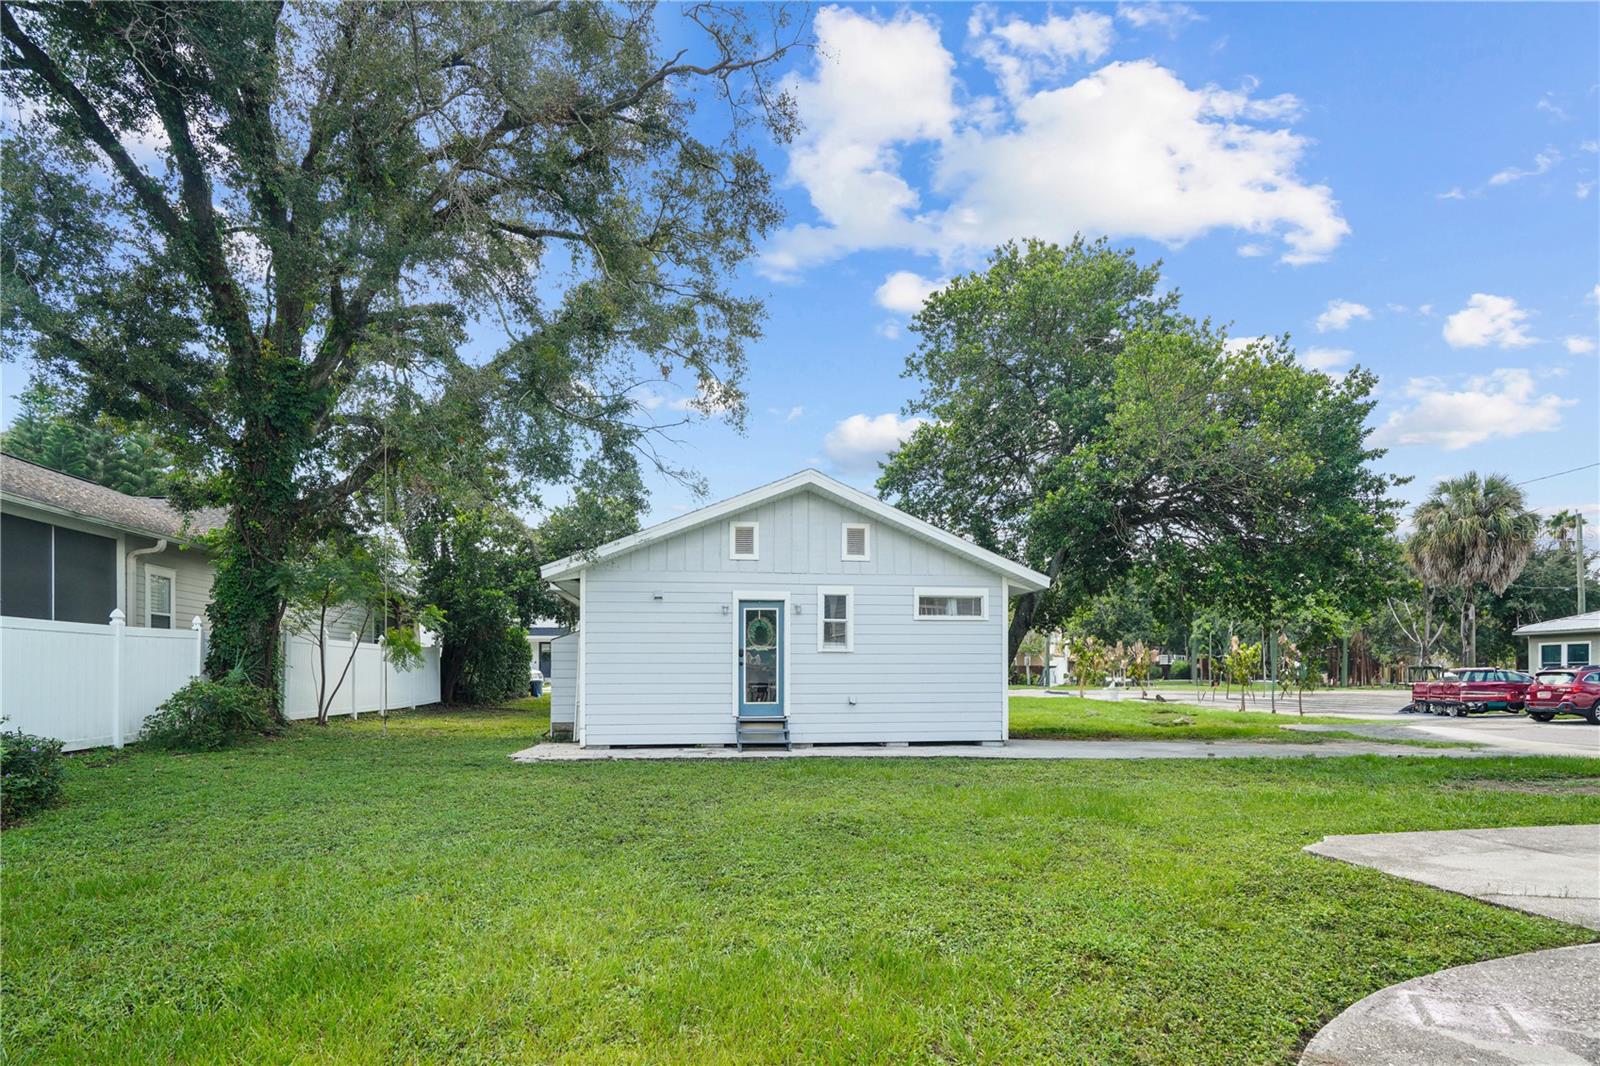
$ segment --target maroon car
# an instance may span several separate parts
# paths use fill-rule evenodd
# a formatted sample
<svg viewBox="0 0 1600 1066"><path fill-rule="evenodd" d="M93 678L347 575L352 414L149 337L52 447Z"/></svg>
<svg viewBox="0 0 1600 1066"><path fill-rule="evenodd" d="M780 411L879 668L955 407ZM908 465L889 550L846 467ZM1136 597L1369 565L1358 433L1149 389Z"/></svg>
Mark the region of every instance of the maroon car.
<svg viewBox="0 0 1600 1066"><path fill-rule="evenodd" d="M1592 724L1600 724L1600 664L1541 670L1537 675L1527 694L1526 704L1530 717L1541 722L1551 721L1557 714L1574 714L1583 716Z"/></svg>
<svg viewBox="0 0 1600 1066"><path fill-rule="evenodd" d="M1457 668L1445 671L1436 679L1415 682L1412 687L1413 705L1417 711L1447 715L1463 716L1475 712L1493 710L1520 712L1526 706L1527 692L1533 681L1531 676L1518 671L1492 668Z"/></svg>

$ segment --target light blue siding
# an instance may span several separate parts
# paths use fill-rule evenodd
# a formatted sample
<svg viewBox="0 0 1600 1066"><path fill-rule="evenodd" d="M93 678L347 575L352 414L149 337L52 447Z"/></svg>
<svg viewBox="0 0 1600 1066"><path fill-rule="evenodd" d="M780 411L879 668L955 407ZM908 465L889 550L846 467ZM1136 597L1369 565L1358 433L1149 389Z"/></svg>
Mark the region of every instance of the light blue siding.
<svg viewBox="0 0 1600 1066"><path fill-rule="evenodd" d="M578 638L575 632L551 639L551 727L564 726L569 734L575 721L575 708Z"/></svg>
<svg viewBox="0 0 1600 1066"><path fill-rule="evenodd" d="M789 593L786 694L792 739L798 743L1003 740L1005 728L1003 629L1007 610L1000 575L968 559L805 489L596 564L584 572L584 740L589 745L730 743L734 740L735 595ZM915 587L984 588L989 601L986 619L920 620L913 615ZM848 586L854 590L854 651L818 651L819 586ZM729 523L760 522L760 557L754 561L729 559ZM863 521L872 525L870 561L841 559L842 525Z"/></svg>

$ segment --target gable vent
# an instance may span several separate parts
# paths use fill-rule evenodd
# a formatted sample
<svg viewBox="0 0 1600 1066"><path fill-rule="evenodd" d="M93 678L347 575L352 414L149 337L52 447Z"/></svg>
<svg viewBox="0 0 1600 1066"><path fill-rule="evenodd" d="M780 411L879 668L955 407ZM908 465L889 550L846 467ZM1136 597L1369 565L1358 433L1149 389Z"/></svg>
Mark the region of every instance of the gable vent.
<svg viewBox="0 0 1600 1066"><path fill-rule="evenodd" d="M735 558L755 558L757 554L757 526L753 523L735 523L732 528L731 555Z"/></svg>
<svg viewBox="0 0 1600 1066"><path fill-rule="evenodd" d="M846 558L863 559L867 558L867 527L863 525L846 525L845 530L845 547L844 554Z"/></svg>

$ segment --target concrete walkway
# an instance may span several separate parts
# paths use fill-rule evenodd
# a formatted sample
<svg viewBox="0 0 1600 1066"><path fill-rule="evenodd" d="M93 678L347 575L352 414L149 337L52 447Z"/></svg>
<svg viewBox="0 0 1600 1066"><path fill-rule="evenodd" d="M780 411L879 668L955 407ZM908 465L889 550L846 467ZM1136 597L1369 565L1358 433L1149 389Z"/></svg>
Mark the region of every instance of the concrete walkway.
<svg viewBox="0 0 1600 1066"><path fill-rule="evenodd" d="M1330 757L1365 755L1421 757L1480 757L1488 753L1468 748L1429 748L1358 741L1332 741L1312 744L1232 741L1082 741L1078 740L1012 740L1003 745L937 744L907 746L859 745L828 745L792 749L750 749L741 753L731 747L673 747L581 748L572 743L543 743L511 754L513 760L525 763L676 759L699 760L814 758L935 758L1065 760L1119 760Z"/></svg>
<svg viewBox="0 0 1600 1066"><path fill-rule="evenodd" d="M1306 847L1307 852L1363 866L1500 905L1600 930L1600 824L1331 836Z"/></svg>
<svg viewBox="0 0 1600 1066"><path fill-rule="evenodd" d="M1301 1060L1302 1066L1385 1066L1396 1063L1557 1066L1600 1062L1600 945L1593 944L1530 953L1446 970L1385 988L1348 1008L1311 1039ZM1600 824L1331 836L1304 850L1504 906L1600 930Z"/></svg>
<svg viewBox="0 0 1600 1066"><path fill-rule="evenodd" d="M1308 1044L1300 1066L1393 1066L1397 1064L1436 1064L1582 1066L1600 1061L1600 945L1582 945L1525 954L1449 969L1386 988L1354 1004L1322 1029Z"/></svg>

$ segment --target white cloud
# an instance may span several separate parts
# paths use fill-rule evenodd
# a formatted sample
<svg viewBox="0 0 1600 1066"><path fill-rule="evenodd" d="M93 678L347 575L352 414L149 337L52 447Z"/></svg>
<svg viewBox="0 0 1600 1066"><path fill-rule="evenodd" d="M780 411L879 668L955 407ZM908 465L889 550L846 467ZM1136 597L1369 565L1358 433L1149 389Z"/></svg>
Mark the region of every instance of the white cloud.
<svg viewBox="0 0 1600 1066"><path fill-rule="evenodd" d="M1551 115L1556 121L1567 121L1570 117L1567 112L1555 101L1553 93L1547 92L1536 103L1536 109Z"/></svg>
<svg viewBox="0 0 1600 1066"><path fill-rule="evenodd" d="M830 461L843 473L873 473L880 462L927 420L915 417L903 418L891 412L873 416L855 414L837 423L825 436L823 448Z"/></svg>
<svg viewBox="0 0 1600 1066"><path fill-rule="evenodd" d="M1272 249L1269 244L1262 242L1248 242L1237 247L1237 254L1242 257L1249 258L1261 257L1270 254Z"/></svg>
<svg viewBox="0 0 1600 1066"><path fill-rule="evenodd" d="M1463 200L1467 198L1466 195L1459 186L1450 189L1442 193L1435 194L1437 199L1446 200Z"/></svg>
<svg viewBox="0 0 1600 1066"><path fill-rule="evenodd" d="M1298 173L1311 142L1287 126L1302 106L1293 95L1258 97L1254 84L1231 90L1209 85L1193 87L1151 60L1110 63L1062 87L1033 87L1040 56L1095 56L1100 46L1080 22L1048 15L1037 23L990 11L976 18L984 41L1019 62L1011 96L974 99L959 81L933 17L903 9L891 17L876 17L870 10L830 6L817 13L818 59L810 70L785 80L807 122L790 151L788 180L806 190L819 220L782 230L765 251L763 270L782 277L861 249L898 249L938 256L943 263L971 264L1002 240L1028 236L1064 240L1079 232L1149 238L1176 245L1220 229L1242 231L1252 243L1270 242L1288 264L1326 259L1350 231L1331 190ZM902 157L914 153L929 175L914 180Z"/></svg>
<svg viewBox="0 0 1600 1066"><path fill-rule="evenodd" d="M1063 71L1072 62L1096 62L1106 55L1115 36L1110 15L1081 10L1066 18L1049 11L1042 22L1034 23L1014 14L1003 21L995 8L987 3L975 6L967 22L970 47L995 77L1003 93L1012 100L1026 96L1034 83Z"/></svg>
<svg viewBox="0 0 1600 1066"><path fill-rule="evenodd" d="M1564 338L1564 345L1567 352L1571 354L1587 354L1596 351L1596 343L1593 338L1575 335Z"/></svg>
<svg viewBox="0 0 1600 1066"><path fill-rule="evenodd" d="M1492 175L1489 180L1490 185L1504 185L1528 177L1537 176L1547 173L1563 159L1561 154L1555 147L1549 147L1535 156L1533 167L1528 169L1509 167Z"/></svg>
<svg viewBox="0 0 1600 1066"><path fill-rule="evenodd" d="M1378 445L1424 445L1456 450L1487 441L1505 439L1528 433L1554 431L1561 426L1561 409L1577 402L1552 393L1538 394L1532 372L1521 368L1500 368L1487 375L1471 377L1455 388L1433 378L1413 378L1403 392L1410 405L1393 413L1372 437Z"/></svg>
<svg viewBox="0 0 1600 1066"><path fill-rule="evenodd" d="M1224 342L1224 350L1230 354L1238 354L1258 343L1270 341L1270 336L1257 336L1230 338Z"/></svg>
<svg viewBox="0 0 1600 1066"><path fill-rule="evenodd" d="M1299 354L1299 361L1308 368L1329 373L1340 370L1354 359L1354 351L1347 349L1312 347Z"/></svg>
<svg viewBox="0 0 1600 1066"><path fill-rule="evenodd" d="M787 411L778 407L769 407L768 412L775 416L782 417L786 423L792 423L804 415L805 407L797 405L790 407Z"/></svg>
<svg viewBox="0 0 1600 1066"><path fill-rule="evenodd" d="M1501 348L1523 347L1536 342L1526 331L1529 312L1519 307L1513 298L1476 293L1470 297L1466 307L1447 317L1443 330L1443 337L1450 346L1457 348L1495 345Z"/></svg>
<svg viewBox="0 0 1600 1066"><path fill-rule="evenodd" d="M888 310L909 315L920 311L927 297L945 285L949 279L932 279L923 277L913 272L903 270L890 273L876 290L875 297L878 304Z"/></svg>
<svg viewBox="0 0 1600 1066"><path fill-rule="evenodd" d="M1347 328L1356 319L1369 320L1373 317L1370 309L1363 304L1341 299L1330 300L1324 311L1317 316L1315 324L1317 332L1341 331Z"/></svg>
<svg viewBox="0 0 1600 1066"><path fill-rule="evenodd" d="M884 339L892 341L899 339L901 332L901 326L899 322L891 319L881 322L876 328L876 333Z"/></svg>
<svg viewBox="0 0 1600 1066"><path fill-rule="evenodd" d="M1592 180L1590 181L1578 181L1575 186L1575 195L1579 200L1587 199L1596 187L1597 182Z"/></svg>
<svg viewBox="0 0 1600 1066"><path fill-rule="evenodd" d="M1423 304L1418 306L1417 310L1420 316L1432 316L1434 308L1432 304Z"/></svg>
<svg viewBox="0 0 1600 1066"><path fill-rule="evenodd" d="M1200 20L1201 16L1186 4L1175 2L1149 2L1145 3L1119 3L1116 9L1116 17L1139 29L1160 28L1173 35L1181 28L1191 22Z"/></svg>

